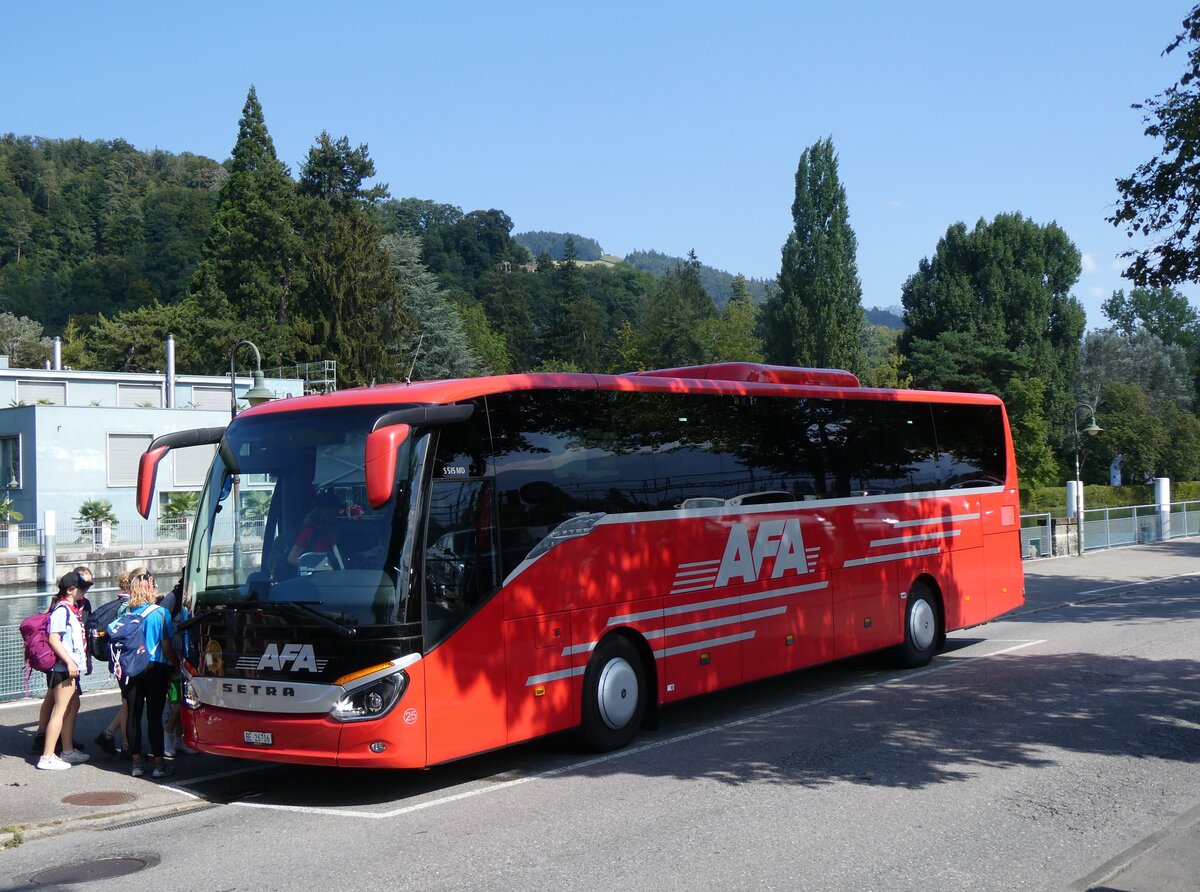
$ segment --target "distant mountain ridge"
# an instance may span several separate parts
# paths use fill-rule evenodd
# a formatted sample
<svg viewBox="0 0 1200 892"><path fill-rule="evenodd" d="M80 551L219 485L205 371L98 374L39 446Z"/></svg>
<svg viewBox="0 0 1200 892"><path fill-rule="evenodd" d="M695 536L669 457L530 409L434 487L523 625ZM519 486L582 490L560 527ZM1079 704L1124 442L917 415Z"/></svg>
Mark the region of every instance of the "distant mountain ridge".
<svg viewBox="0 0 1200 892"><path fill-rule="evenodd" d="M865 315L868 323L878 325L897 330L903 329L904 325L903 318L903 308L898 306L864 308Z"/></svg>
<svg viewBox="0 0 1200 892"><path fill-rule="evenodd" d="M565 256L565 244L568 237L574 239L577 261L599 261L605 257L601 245L595 240L578 234L540 231L513 233L513 238L536 257L544 252L557 262ZM628 265L656 276L661 277L685 262L686 258L673 256L652 250L631 252L622 259ZM718 307L724 307L731 298L734 274L701 264L700 282ZM774 285L774 280L746 278L747 289L755 303L763 304Z"/></svg>

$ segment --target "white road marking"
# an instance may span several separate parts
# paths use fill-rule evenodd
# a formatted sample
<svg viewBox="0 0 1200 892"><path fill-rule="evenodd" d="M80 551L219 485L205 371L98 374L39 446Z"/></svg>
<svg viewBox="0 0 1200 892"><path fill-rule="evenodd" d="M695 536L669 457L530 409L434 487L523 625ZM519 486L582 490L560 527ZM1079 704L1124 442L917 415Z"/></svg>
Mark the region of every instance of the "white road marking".
<svg viewBox="0 0 1200 892"><path fill-rule="evenodd" d="M1138 582L1130 582L1081 592L1076 596L1081 597L1122 589L1141 586L1165 581L1183 578L1196 575L1195 571L1188 573L1178 574L1146 580Z"/></svg>
<svg viewBox="0 0 1200 892"><path fill-rule="evenodd" d="M975 657L948 657L927 668L883 681L862 685L733 721L607 754L531 775L422 802L404 806L385 812L361 812L342 809L237 801L228 804L251 808L266 809L317 815L372 819L394 818L431 808L446 805L625 758L769 719L838 700L859 695L864 692L902 684L937 672L972 664L976 660L1002 655L1044 643L1046 639L1003 639L1015 642L1009 647Z"/></svg>

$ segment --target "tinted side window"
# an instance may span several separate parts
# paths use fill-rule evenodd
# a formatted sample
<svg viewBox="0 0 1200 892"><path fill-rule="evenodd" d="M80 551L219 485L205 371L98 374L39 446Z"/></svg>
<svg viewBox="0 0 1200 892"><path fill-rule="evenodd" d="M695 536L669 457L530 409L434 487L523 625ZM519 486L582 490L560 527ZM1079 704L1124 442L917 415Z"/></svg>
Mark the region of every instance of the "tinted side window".
<svg viewBox="0 0 1200 892"><path fill-rule="evenodd" d="M611 428L612 395L585 391L527 391L489 397L497 482L502 574L507 575L556 527L572 517L589 513L619 511L636 495L636 487L622 487L616 460L614 434Z"/></svg>
<svg viewBox="0 0 1200 892"><path fill-rule="evenodd" d="M922 402L876 402L880 425L883 431L885 445L879 455L881 463L877 471L881 483L891 492L914 492L937 489L941 483L931 406Z"/></svg>
<svg viewBox="0 0 1200 892"><path fill-rule="evenodd" d="M808 447L813 456L821 455L829 471L826 475L826 494L831 498L914 492L936 488L940 479L930 407L925 403L867 400L803 400L810 441Z"/></svg>
<svg viewBox="0 0 1200 892"><path fill-rule="evenodd" d="M1002 485L1006 475L1004 427L999 406L957 405L934 405L933 411L944 485L955 488Z"/></svg>
<svg viewBox="0 0 1200 892"><path fill-rule="evenodd" d="M774 502L797 501L827 497L831 484L830 471L822 443L823 426L829 419L815 409L811 401L769 397L743 397L721 402L731 403L723 408L724 445L727 449L734 504L766 504Z"/></svg>
<svg viewBox="0 0 1200 892"><path fill-rule="evenodd" d="M489 473L488 459L490 451L488 421L485 402L481 399L473 401L476 409L468 421L436 427L437 440L433 472L433 479L450 478L454 479L483 477Z"/></svg>

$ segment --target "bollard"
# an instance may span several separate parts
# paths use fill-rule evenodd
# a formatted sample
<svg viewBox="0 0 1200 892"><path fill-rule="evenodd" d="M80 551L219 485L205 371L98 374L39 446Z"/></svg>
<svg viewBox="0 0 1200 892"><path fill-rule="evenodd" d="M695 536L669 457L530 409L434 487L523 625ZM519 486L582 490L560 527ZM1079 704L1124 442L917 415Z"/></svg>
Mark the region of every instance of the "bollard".
<svg viewBox="0 0 1200 892"><path fill-rule="evenodd" d="M43 558L40 568L41 574L40 583L44 591L56 587L57 579L55 572L56 558L56 512L52 509L48 509L44 512L43 531Z"/></svg>

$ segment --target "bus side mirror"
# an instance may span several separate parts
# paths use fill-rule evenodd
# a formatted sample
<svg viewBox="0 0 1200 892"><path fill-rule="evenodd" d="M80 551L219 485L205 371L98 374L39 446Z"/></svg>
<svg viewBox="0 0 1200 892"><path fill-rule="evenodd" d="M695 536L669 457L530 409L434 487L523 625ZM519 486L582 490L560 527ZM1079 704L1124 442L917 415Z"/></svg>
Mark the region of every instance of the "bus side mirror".
<svg viewBox="0 0 1200 892"><path fill-rule="evenodd" d="M225 429L220 427L177 431L154 438L139 460L136 501L136 509L145 518L149 517L155 487L157 467L164 456L173 449L221 443Z"/></svg>
<svg viewBox="0 0 1200 892"><path fill-rule="evenodd" d="M409 424L395 424L380 428L370 433L366 440L364 470L368 502L373 509L381 509L391 498L395 488L397 450L407 439L412 429Z"/></svg>
<svg viewBox="0 0 1200 892"><path fill-rule="evenodd" d="M157 448L150 448L140 456L137 483L136 507L141 516L148 519L156 481L157 468L161 460L170 450L170 446L161 446Z"/></svg>

